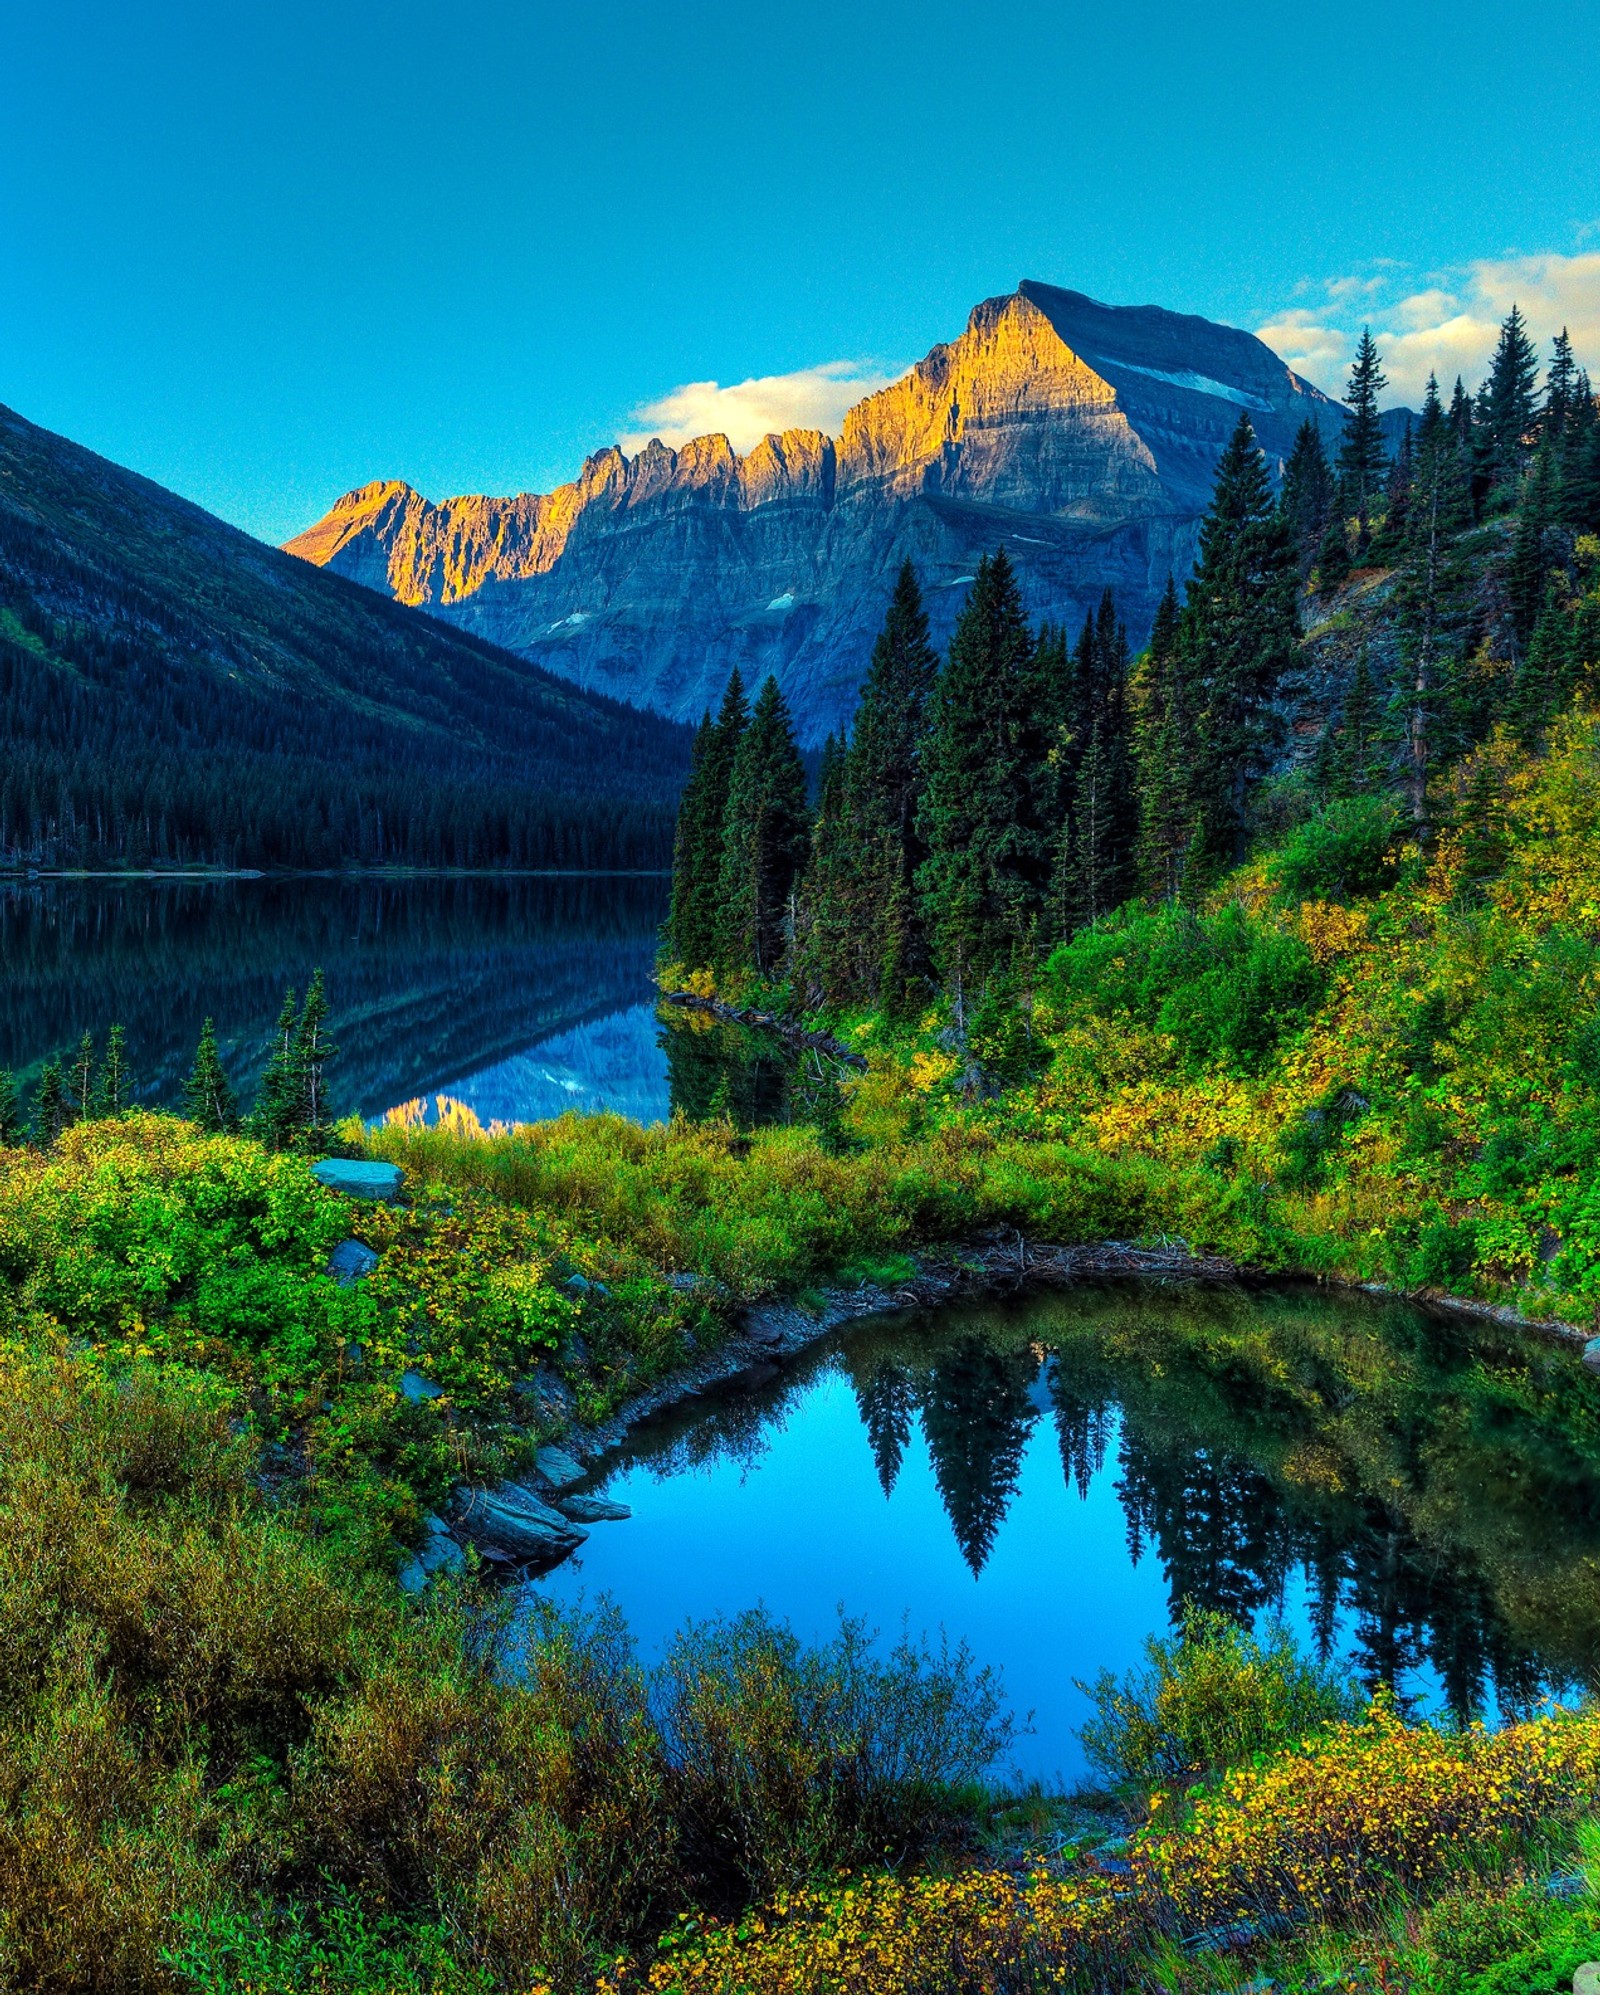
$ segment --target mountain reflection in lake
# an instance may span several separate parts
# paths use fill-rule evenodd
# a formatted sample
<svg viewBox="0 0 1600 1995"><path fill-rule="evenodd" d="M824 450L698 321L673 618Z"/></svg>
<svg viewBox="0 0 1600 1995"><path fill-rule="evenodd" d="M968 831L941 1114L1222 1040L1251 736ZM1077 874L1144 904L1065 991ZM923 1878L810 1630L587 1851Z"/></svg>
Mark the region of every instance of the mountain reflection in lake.
<svg viewBox="0 0 1600 1995"><path fill-rule="evenodd" d="M336 1107L371 1118L402 1102L444 1094L466 1103L485 1125L604 1108L644 1121L726 1110L746 1126L797 1113L795 1083L773 1041L678 1015L658 1019L652 973L668 886L659 878L566 876L535 878L454 877L75 880L0 881L0 1058L30 1089L44 1060L122 1023L141 1101L175 1104L205 1017L214 1017L228 1072L248 1101L258 1080L286 985L302 990L314 967L325 970L338 1054L332 1075Z"/></svg>
<svg viewBox="0 0 1600 1995"><path fill-rule="evenodd" d="M1043 1777L1080 1770L1075 1734L1088 1706L1073 1680L1135 1665L1145 1636L1172 1627L1186 1599L1250 1621L1281 1614L1304 1642L1431 1711L1509 1713L1595 1679L1600 1639L1600 1387L1566 1350L1413 1307L1297 1289L1252 1293L1115 1285L990 1306L877 1319L816 1347L765 1389L701 1401L639 1430L595 1485L633 1506L631 1522L596 1526L575 1560L534 1584L563 1598L610 1591L649 1651L686 1618L765 1603L807 1633L825 1633L837 1604L888 1631L942 1629L1003 1669L1013 1705L1037 1714L1018 1764Z"/></svg>

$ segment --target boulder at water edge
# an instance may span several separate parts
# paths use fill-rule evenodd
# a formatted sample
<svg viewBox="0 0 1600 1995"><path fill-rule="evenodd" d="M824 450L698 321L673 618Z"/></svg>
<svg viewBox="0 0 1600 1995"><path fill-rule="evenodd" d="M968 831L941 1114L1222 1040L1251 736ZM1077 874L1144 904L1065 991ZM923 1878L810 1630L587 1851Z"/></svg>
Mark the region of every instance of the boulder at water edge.
<svg viewBox="0 0 1600 1995"><path fill-rule="evenodd" d="M552 1445L539 1447L535 1456L535 1465L541 1478L556 1490L569 1489L584 1479L586 1470L568 1451Z"/></svg>
<svg viewBox="0 0 1600 1995"><path fill-rule="evenodd" d="M506 1484L493 1491L472 1491L458 1520L458 1530L475 1544L501 1549L536 1564L555 1564L588 1537L585 1529L518 1485Z"/></svg>

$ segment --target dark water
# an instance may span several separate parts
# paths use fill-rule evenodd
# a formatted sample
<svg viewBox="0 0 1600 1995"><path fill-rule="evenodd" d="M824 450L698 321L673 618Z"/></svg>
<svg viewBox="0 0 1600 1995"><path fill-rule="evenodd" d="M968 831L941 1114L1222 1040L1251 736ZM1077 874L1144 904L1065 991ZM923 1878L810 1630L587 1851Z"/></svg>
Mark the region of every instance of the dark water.
<svg viewBox="0 0 1600 1995"><path fill-rule="evenodd" d="M229 1073L247 1099L260 1073L285 984L303 988L314 967L325 970L339 1055L332 1076L337 1107L372 1117L409 1099L446 1094L468 1103L484 1121L540 1118L570 1108L608 1107L649 1122L715 1091L724 1069L723 1098L771 1095L760 1054L711 1038L664 1033L655 1015L651 975L667 884L656 878L563 877L528 879L437 878L396 881L311 879L0 882L0 1061L29 1086L43 1060L118 1021L124 1026L141 1099L175 1101L205 1016L214 1016Z"/></svg>
<svg viewBox="0 0 1600 1995"><path fill-rule="evenodd" d="M1013 1706L1036 1716L1017 1754L1020 1771L1047 1779L1082 1771L1076 1732L1089 1707L1075 1681L1137 1664L1145 1637L1171 1629L1185 1599L1253 1622L1279 1615L1304 1643L1431 1712L1507 1714L1593 1681L1600 1652L1600 1389L1569 1352L1433 1313L1312 1290L1253 1293L1111 1285L1026 1302L879 1319L816 1347L766 1388L701 1403L642 1430L597 1485L633 1506L630 1522L596 1526L575 1560L536 1584L567 1598L610 1591L650 1652L687 1618L764 1604L810 1634L826 1634L839 1604L883 1629L944 1630L1002 1669Z"/></svg>

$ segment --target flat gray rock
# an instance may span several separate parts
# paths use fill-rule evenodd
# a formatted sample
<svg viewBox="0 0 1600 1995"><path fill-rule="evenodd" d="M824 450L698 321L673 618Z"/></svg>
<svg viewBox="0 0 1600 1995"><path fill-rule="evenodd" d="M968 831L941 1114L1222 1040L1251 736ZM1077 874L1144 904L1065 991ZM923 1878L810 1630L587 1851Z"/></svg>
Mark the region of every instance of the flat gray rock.
<svg viewBox="0 0 1600 1995"><path fill-rule="evenodd" d="M608 1498L585 1495L570 1495L557 1498L556 1507L569 1518L581 1524L627 1520L633 1515L629 1507Z"/></svg>
<svg viewBox="0 0 1600 1995"><path fill-rule="evenodd" d="M519 1485L506 1484L493 1491L472 1491L458 1520L457 1529L473 1543L499 1549L535 1563L554 1564L587 1538L587 1531Z"/></svg>
<svg viewBox="0 0 1600 1995"><path fill-rule="evenodd" d="M558 1447L548 1445L538 1449L535 1456L535 1466L542 1479L556 1490L568 1489L584 1479L587 1470L570 1453Z"/></svg>
<svg viewBox="0 0 1600 1995"><path fill-rule="evenodd" d="M341 1241L330 1253L327 1264L327 1272L339 1285L349 1286L369 1275L378 1266L379 1254L354 1237Z"/></svg>
<svg viewBox="0 0 1600 1995"><path fill-rule="evenodd" d="M408 1369L401 1375L400 1392L414 1404L442 1397L443 1388L414 1369Z"/></svg>
<svg viewBox="0 0 1600 1995"><path fill-rule="evenodd" d="M327 1158L312 1165L312 1175L327 1188L356 1199L382 1201L392 1200L400 1192L404 1174L399 1166L381 1161Z"/></svg>
<svg viewBox="0 0 1600 1995"><path fill-rule="evenodd" d="M1580 1965L1575 1971L1573 1978L1574 1995L1600 1995L1600 1962L1587 1962Z"/></svg>
<svg viewBox="0 0 1600 1995"><path fill-rule="evenodd" d="M1582 1361L1589 1370L1600 1372L1600 1336L1587 1339L1582 1354Z"/></svg>

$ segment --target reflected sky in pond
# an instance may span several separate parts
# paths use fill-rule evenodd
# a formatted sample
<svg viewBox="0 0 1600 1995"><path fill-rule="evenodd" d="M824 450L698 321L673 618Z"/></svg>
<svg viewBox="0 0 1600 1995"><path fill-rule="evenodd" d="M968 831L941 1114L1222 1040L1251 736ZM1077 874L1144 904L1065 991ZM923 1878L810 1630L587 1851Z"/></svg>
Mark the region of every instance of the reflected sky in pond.
<svg viewBox="0 0 1600 1995"><path fill-rule="evenodd" d="M1388 1681L1420 1710L1493 1713L1534 1708L1549 1691L1594 1681L1600 1636L1600 1391L1566 1351L1506 1344L1501 1334L1404 1307L1304 1291L1246 1295L1109 1286L1005 1307L948 1310L865 1324L818 1347L760 1388L712 1396L642 1428L596 1484L634 1509L630 1522L596 1526L575 1559L533 1584L564 1599L611 1592L649 1655L685 1620L764 1604L808 1635L825 1635L839 1606L885 1630L942 1631L1003 1671L1012 1706L1035 1717L1017 1763L1042 1779L1082 1772L1076 1733L1089 1708L1075 1681L1135 1666L1147 1636L1170 1630L1186 1598L1251 1622L1281 1615L1305 1647L1341 1659L1367 1682ZM1357 1375L1384 1385L1353 1407L1347 1380ZM1304 1373L1296 1405L1274 1400L1297 1365ZM1237 1362L1241 1339L1259 1343L1259 1374Z"/></svg>

